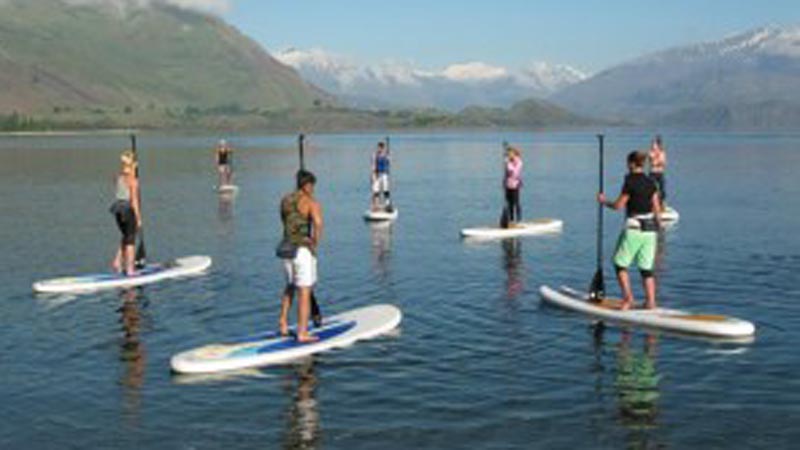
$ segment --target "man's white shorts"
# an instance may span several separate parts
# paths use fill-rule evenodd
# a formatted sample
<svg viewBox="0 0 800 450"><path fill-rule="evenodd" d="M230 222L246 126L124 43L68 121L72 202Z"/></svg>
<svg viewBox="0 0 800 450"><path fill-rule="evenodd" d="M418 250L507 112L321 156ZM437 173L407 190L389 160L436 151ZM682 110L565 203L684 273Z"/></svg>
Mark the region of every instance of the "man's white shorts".
<svg viewBox="0 0 800 450"><path fill-rule="evenodd" d="M389 175L385 173L377 175L374 180L372 186L372 194L378 194L384 192L388 192L390 188L389 179Z"/></svg>
<svg viewBox="0 0 800 450"><path fill-rule="evenodd" d="M300 247L294 259L285 259L283 260L287 284L298 288L313 287L317 281L317 259L309 249L305 247Z"/></svg>

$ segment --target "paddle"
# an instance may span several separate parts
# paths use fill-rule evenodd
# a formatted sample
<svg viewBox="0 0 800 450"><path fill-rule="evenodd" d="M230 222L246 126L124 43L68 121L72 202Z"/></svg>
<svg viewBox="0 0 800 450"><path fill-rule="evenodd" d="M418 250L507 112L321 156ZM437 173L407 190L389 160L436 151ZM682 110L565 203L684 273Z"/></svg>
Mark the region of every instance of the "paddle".
<svg viewBox="0 0 800 450"><path fill-rule="evenodd" d="M501 212L499 223L500 228L507 229L509 226L510 219L509 218L509 213L505 198L505 169L506 171L505 162L505 154L509 146L508 142L504 140L502 143L503 153L503 179L502 188L503 194L502 201L504 206Z"/></svg>
<svg viewBox="0 0 800 450"><path fill-rule="evenodd" d="M304 155L304 151L305 135L303 134L299 134L298 138L299 156L300 166L300 170L305 170Z"/></svg>
<svg viewBox="0 0 800 450"><path fill-rule="evenodd" d="M136 251L135 262L136 269L143 269L146 265L146 257L147 259L143 228L139 228L139 244ZM132 152L137 163L135 176L139 182L139 167L138 162L139 160L137 150L137 140L135 134L131 134L130 136ZM138 200L140 216L141 214L142 207L141 196L141 187L140 185Z"/></svg>
<svg viewBox="0 0 800 450"><path fill-rule="evenodd" d="M387 153L387 157L390 157L391 153L390 137L386 135L385 140ZM391 201L389 198L387 198L386 211L390 213L394 211L394 207L392 206ZM387 169L387 174L391 174L391 165L390 163Z"/></svg>
<svg viewBox="0 0 800 450"><path fill-rule="evenodd" d="M316 298L313 287L310 295L311 317L313 322L316 327L321 327L322 323L323 317ZM300 166L300 170L305 170L304 150L305 144L305 134L299 134L298 139L299 160Z"/></svg>
<svg viewBox="0 0 800 450"><path fill-rule="evenodd" d="M597 302L601 301L605 295L605 288L602 265L603 265L602 249L603 239L603 215L604 205L598 203L597 251L597 266L595 274L591 282L589 293L590 300ZM600 134L597 136L599 143L599 192L604 192L604 135Z"/></svg>

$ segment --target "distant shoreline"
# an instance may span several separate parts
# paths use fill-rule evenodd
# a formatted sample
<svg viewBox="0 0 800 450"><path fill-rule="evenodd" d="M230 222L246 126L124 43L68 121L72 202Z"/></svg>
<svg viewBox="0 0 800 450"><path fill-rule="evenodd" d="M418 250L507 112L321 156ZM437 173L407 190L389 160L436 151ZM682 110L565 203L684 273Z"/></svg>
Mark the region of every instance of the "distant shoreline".
<svg viewBox="0 0 800 450"><path fill-rule="evenodd" d="M140 129L88 129L86 130L58 130L36 131L8 131L0 132L0 137L60 137L83 136L121 136L139 133Z"/></svg>

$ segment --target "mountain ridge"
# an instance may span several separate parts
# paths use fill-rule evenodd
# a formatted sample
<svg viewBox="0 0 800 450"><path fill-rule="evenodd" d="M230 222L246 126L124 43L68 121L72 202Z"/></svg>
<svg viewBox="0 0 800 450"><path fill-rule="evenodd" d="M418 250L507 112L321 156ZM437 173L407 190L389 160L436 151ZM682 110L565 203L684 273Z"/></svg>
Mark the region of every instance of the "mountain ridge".
<svg viewBox="0 0 800 450"><path fill-rule="evenodd" d="M156 109L167 107L207 107L236 104L246 107L276 108L297 107L312 107L315 101L330 101L330 96L301 79L296 72L275 60L259 45L217 17L158 3L120 12L92 4L72 4L59 0L38 0L34 2L7 0L0 3L0 104L1 112L44 113L60 110L111 108Z"/></svg>
<svg viewBox="0 0 800 450"><path fill-rule="evenodd" d="M770 26L758 28L717 40L668 49L642 56L605 70L588 79L568 87L548 98L559 105L583 115L626 120L641 124L672 125L687 121L680 118L682 111L696 118L704 116L697 111L712 108L726 108L731 111L742 110L748 105L774 105L784 110L788 104L800 104L800 26L783 27ZM739 126L763 127L763 120L751 115L750 123L735 121ZM720 122L713 120L708 123L697 123L696 126L718 126ZM765 117L777 115L761 108Z"/></svg>
<svg viewBox="0 0 800 450"><path fill-rule="evenodd" d="M315 48L308 50L290 48L275 53L275 57L284 63L295 68L305 79L342 99L344 103L354 107L375 108L395 107L406 108L438 108L455 111L474 105L482 106L507 107L525 98L543 98L564 86L584 79L586 75L571 66L538 62L532 63L524 68L515 70L478 61L455 63L438 70L422 69L412 64L389 61L371 65L361 64L350 58Z"/></svg>

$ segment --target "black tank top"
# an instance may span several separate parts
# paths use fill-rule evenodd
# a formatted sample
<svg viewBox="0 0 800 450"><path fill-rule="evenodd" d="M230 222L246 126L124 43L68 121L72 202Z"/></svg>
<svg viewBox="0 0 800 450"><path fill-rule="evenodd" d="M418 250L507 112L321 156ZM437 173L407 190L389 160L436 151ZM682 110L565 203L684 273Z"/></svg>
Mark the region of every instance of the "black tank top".
<svg viewBox="0 0 800 450"><path fill-rule="evenodd" d="M225 150L227 151L224 151L218 152L218 164L221 165L227 165L229 164L230 156L230 151Z"/></svg>
<svg viewBox="0 0 800 450"><path fill-rule="evenodd" d="M657 187L654 181L643 173L632 173L627 175L621 192L630 196L626 208L626 213L627 217L632 217L652 213L652 197L657 191Z"/></svg>

